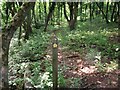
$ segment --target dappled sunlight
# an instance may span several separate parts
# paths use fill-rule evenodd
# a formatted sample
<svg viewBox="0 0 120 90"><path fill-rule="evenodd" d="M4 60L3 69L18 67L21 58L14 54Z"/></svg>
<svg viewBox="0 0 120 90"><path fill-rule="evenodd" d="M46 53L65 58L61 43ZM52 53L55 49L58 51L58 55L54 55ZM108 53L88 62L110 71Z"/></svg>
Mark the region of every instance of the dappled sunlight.
<svg viewBox="0 0 120 90"><path fill-rule="evenodd" d="M90 85L93 84L98 85L96 86L100 88L101 86L102 88L105 87L106 89L106 87L110 88L111 87L116 87L117 85L117 77L116 79L117 74L119 71L117 69L117 64L116 62L106 63L106 71L103 71L99 72L99 68L100 70L101 66L96 66L98 62L101 62L99 61L98 60L94 62L83 59L85 58L81 58L82 56L77 52L63 52L59 51L58 55L59 59L58 57L58 62L60 62L59 65L60 67L58 68L62 68L63 66L66 68L62 69L63 71L64 77L67 79L79 78L80 80L78 81L82 80L82 77L83 75L86 76L86 81L87 79L86 83L87 81ZM71 84L73 83L71 80ZM114 75L111 74L115 73L114 74ZM59 50L61 50L60 48ZM61 56L62 54L62 58ZM96 62L96 65L95 64ZM69 82L70 84L70 81ZM112 86L111 85L112 83Z"/></svg>
<svg viewBox="0 0 120 90"><path fill-rule="evenodd" d="M88 74L93 73L98 69L94 67L96 66L91 66L89 67L85 67L82 69L81 70L82 72Z"/></svg>
<svg viewBox="0 0 120 90"><path fill-rule="evenodd" d="M5 26L2 30L2 35L0 35L2 44L2 49L3 47L2 54L3 58L0 56L3 60L2 59L1 65L4 67L8 66L8 79L7 76L7 70L1 69L1 77L4 82L0 82L0 86L6 86L10 86L11 90L21 90L25 88L31 88L36 89L38 88L48 90L53 87L53 89L58 87L75 88L92 88L90 89L99 88L117 88L118 83L119 85L118 75L120 75L119 64L119 60L118 60L120 48L120 42L119 44L120 39L119 32L120 27L119 7L118 2L79 2L81 3L73 2L59 2L61 3L49 2L45 3L44 0L41 2L35 2L37 3L29 2L24 3L20 2L14 3L16 2L4 2L0 3L1 9L1 21L0 25ZM5 82L9 80L9 85Z"/></svg>

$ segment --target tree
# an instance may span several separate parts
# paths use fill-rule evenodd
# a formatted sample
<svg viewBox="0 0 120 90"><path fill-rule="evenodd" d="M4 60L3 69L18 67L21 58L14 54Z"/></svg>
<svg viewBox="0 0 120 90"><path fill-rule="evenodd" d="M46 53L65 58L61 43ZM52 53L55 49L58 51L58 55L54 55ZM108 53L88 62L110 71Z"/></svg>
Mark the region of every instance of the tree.
<svg viewBox="0 0 120 90"><path fill-rule="evenodd" d="M90 22L92 19L92 5L91 1L89 5L90 13Z"/></svg>
<svg viewBox="0 0 120 90"><path fill-rule="evenodd" d="M113 22L115 11L115 7L116 9L117 3L115 1L114 4L113 9L111 17L111 22Z"/></svg>
<svg viewBox="0 0 120 90"><path fill-rule="evenodd" d="M19 27L23 24L22 23L27 15L27 14L32 8L35 4L36 3L28 2L26 4L25 2L22 6L14 16L10 24L5 26L2 31L2 52L3 50L2 57L2 63L1 72L2 82L0 86L3 86L1 88L4 90L8 90L8 55L10 42L14 34L14 33L17 29Z"/></svg>
<svg viewBox="0 0 120 90"><path fill-rule="evenodd" d="M45 26L44 31L46 31L48 24L49 21L52 16L53 13L56 5L55 1L54 3L53 1L51 6L50 6L48 15L45 22Z"/></svg>
<svg viewBox="0 0 120 90"><path fill-rule="evenodd" d="M28 40L30 35L32 32L31 22L32 22L31 14L31 10L27 12L29 13L28 14L26 18L24 23L24 27L25 33L24 40Z"/></svg>
<svg viewBox="0 0 120 90"><path fill-rule="evenodd" d="M98 3L97 1L96 4L102 13L102 14L106 21L106 23L109 23L107 14L104 13L104 12ZM108 12L108 7L109 1L107 4L107 8L106 13Z"/></svg>
<svg viewBox="0 0 120 90"><path fill-rule="evenodd" d="M78 9L78 2L68 2L70 14L70 18L68 18L66 11L66 7L65 3L63 3L64 5L64 15L68 22L70 29L71 30L75 29L77 19Z"/></svg>
<svg viewBox="0 0 120 90"><path fill-rule="evenodd" d="M82 19L82 4L84 3L80 2L80 21L84 21Z"/></svg>

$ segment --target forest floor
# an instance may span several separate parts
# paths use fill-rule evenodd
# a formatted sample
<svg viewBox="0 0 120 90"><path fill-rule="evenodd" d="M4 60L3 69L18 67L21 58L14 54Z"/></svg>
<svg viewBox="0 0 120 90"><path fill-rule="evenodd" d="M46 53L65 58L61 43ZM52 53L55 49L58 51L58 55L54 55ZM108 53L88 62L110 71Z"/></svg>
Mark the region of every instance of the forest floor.
<svg viewBox="0 0 120 90"><path fill-rule="evenodd" d="M109 28L108 30L108 26L104 27L101 27L105 25L96 26L96 24L94 25L93 30L90 27L92 26L89 24L84 24L84 26L79 27L75 32L71 31L72 32L68 32L66 28L62 29L67 31L58 33L58 39L59 43L58 48L58 79L59 87L76 88L117 88L118 84L118 75L120 75L120 70L117 69L118 65L117 60L119 52L119 38L118 33L114 27L113 29L113 25L109 25L110 30ZM51 79L52 71L52 58L51 37L49 41L48 37L50 37L47 33L42 33L35 29L35 33L33 35L34 37L31 36L31 39L26 43L23 42L23 46L17 47L17 42L16 40L15 46L13 42L12 44L14 45L10 48L9 60L10 83L15 83L17 87L22 87L23 84L24 86L24 78L26 78L26 72L30 71L31 73L30 75L28 72L28 77L31 81L33 86L35 87L39 85L39 87L43 86L43 82L44 83L46 87L47 83L52 82L52 77ZM41 76L43 75L44 77L45 72L50 72L49 76L51 81L42 82L42 85L41 83L42 79L45 79ZM90 29L93 31L88 31L88 26ZM99 56L102 58L97 57L97 58L94 56ZM100 31L98 28L98 27L100 27ZM105 32L103 29L105 28ZM12 41L15 42L15 40ZM25 69L28 68L28 70Z"/></svg>
<svg viewBox="0 0 120 90"><path fill-rule="evenodd" d="M67 80L66 84L67 83L66 87L70 88L68 87L75 88L82 88L80 87L85 88L117 88L118 82L118 76L120 72L120 70L116 70L103 72L98 72L97 67L93 64L97 62L95 62L87 60L85 60L83 56L80 55L80 53L71 51L66 51L61 49L63 48L59 47L58 50L58 65L61 71L62 70L63 70L63 74L65 79L67 79ZM75 79L76 79L77 83L76 87L75 87L74 82L75 81L71 81ZM53 56L49 53L48 55L51 56ZM50 52L50 50L48 51Z"/></svg>

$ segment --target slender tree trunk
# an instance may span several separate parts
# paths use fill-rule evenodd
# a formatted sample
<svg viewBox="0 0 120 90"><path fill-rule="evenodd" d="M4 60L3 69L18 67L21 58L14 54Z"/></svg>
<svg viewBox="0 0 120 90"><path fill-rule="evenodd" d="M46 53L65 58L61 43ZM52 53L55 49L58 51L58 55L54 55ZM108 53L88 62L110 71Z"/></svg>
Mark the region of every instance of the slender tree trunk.
<svg viewBox="0 0 120 90"><path fill-rule="evenodd" d="M49 20L50 20L54 11L56 4L55 2L52 2L52 5L50 6L48 15L45 22L45 26L44 30L46 33L46 31L48 24Z"/></svg>
<svg viewBox="0 0 120 90"><path fill-rule="evenodd" d="M78 11L78 2L75 2L74 5L74 9L73 10L74 14L74 18L73 29L75 29L77 21Z"/></svg>
<svg viewBox="0 0 120 90"><path fill-rule="evenodd" d="M60 7L61 11L61 21L62 23L62 18L63 12L62 14L63 10L63 8L62 10L63 6L62 2Z"/></svg>
<svg viewBox="0 0 120 90"><path fill-rule="evenodd" d="M114 17L114 22L118 23L120 21L118 20L119 18L120 13L119 15L120 12L120 8L119 10L120 6L120 2L116 2L117 6L115 10Z"/></svg>
<svg viewBox="0 0 120 90"><path fill-rule="evenodd" d="M35 28L38 28L37 19L36 20L35 10L33 6L32 13L35 25Z"/></svg>
<svg viewBox="0 0 120 90"><path fill-rule="evenodd" d="M9 23L8 22L9 14L9 10L10 2L6 2L6 10L5 11L6 15L6 19L5 24Z"/></svg>
<svg viewBox="0 0 120 90"><path fill-rule="evenodd" d="M22 27L20 25L19 31L18 40L18 44L20 47L21 43L20 39L21 39Z"/></svg>
<svg viewBox="0 0 120 90"><path fill-rule="evenodd" d="M57 17L58 15L57 20L57 24L60 20L60 7L61 7L60 3L57 3L58 8L57 9Z"/></svg>
<svg viewBox="0 0 120 90"><path fill-rule="evenodd" d="M65 17L68 22L70 21L67 15L66 10L66 4L67 3L63 2L64 8L64 15Z"/></svg>
<svg viewBox="0 0 120 90"><path fill-rule="evenodd" d="M117 2L118 10L117 14L119 17L120 13L120 2Z"/></svg>
<svg viewBox="0 0 120 90"><path fill-rule="evenodd" d="M73 4L73 2L69 2L68 5L69 5L70 15L70 19L68 19L68 17L66 13L66 7L64 2L64 15L67 20L68 24L69 24L70 30L76 29L75 28L77 19L78 11L78 2L74 2Z"/></svg>
<svg viewBox="0 0 120 90"><path fill-rule="evenodd" d="M93 1L92 12L91 11L92 15L93 19L94 19L94 15L95 7L95 1L94 3Z"/></svg>
<svg viewBox="0 0 120 90"><path fill-rule="evenodd" d="M13 36L15 31L16 31L18 27L20 27L22 23L27 15L27 13L31 8L32 7L36 4L35 3L27 2L29 3L24 3L22 7L19 9L17 15L16 13L10 24L4 27L2 31L2 52L3 50L2 57L2 65L0 73L1 71L1 79L2 83L1 84L3 85L0 85L1 86L3 87L0 87L2 90L8 90L9 86L8 88L9 84L8 86L8 55L10 42Z"/></svg>
<svg viewBox="0 0 120 90"><path fill-rule="evenodd" d="M90 22L92 19L92 8L91 1L89 6L90 12Z"/></svg>
<svg viewBox="0 0 120 90"><path fill-rule="evenodd" d="M73 5L74 7L73 2L69 2L68 5L69 5L70 15L70 20L74 19L73 18Z"/></svg>
<svg viewBox="0 0 120 90"><path fill-rule="evenodd" d="M103 12L104 10L104 2L100 2L99 5L100 3L100 7ZM101 17L104 19L104 16ZM100 14L100 11L99 12Z"/></svg>
<svg viewBox="0 0 120 90"><path fill-rule="evenodd" d="M108 19L104 12L99 5L97 1L96 4L102 13L102 14L106 21L106 23L109 23Z"/></svg>
<svg viewBox="0 0 120 90"><path fill-rule="evenodd" d="M80 2L80 21L84 21L82 19L82 2Z"/></svg>
<svg viewBox="0 0 120 90"><path fill-rule="evenodd" d="M87 11L86 13L87 10L87 5L85 5L85 22L86 20Z"/></svg>
<svg viewBox="0 0 120 90"><path fill-rule="evenodd" d="M107 2L106 13L106 18L108 23L109 23L108 18L108 12L109 6L109 2Z"/></svg>
<svg viewBox="0 0 120 90"><path fill-rule="evenodd" d="M41 19L42 16L41 15L42 11L41 13L41 2L39 2L39 18Z"/></svg>
<svg viewBox="0 0 120 90"><path fill-rule="evenodd" d="M44 8L45 20L46 22L47 13L46 6L46 2L42 3L44 4Z"/></svg>
<svg viewBox="0 0 120 90"><path fill-rule="evenodd" d="M25 31L25 35L24 39L27 40L28 40L30 35L32 32L31 21L32 23L31 13L31 9L28 13L26 20Z"/></svg>
<svg viewBox="0 0 120 90"><path fill-rule="evenodd" d="M113 20L115 12L116 5L117 5L115 1L114 4L113 9L111 17L111 22L113 22Z"/></svg>

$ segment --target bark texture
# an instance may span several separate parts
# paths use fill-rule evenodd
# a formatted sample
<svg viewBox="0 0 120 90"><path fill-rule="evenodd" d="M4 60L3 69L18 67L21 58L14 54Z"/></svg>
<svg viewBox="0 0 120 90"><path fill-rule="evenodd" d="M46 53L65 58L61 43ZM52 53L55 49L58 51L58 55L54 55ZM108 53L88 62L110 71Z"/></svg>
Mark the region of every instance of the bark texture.
<svg viewBox="0 0 120 90"><path fill-rule="evenodd" d="M0 82L2 82L0 86L1 86L0 88L3 90L8 90L9 87L8 82L8 55L10 42L13 36L15 31L16 31L18 27L20 27L22 23L27 15L27 13L30 9L31 11L31 9L35 4L35 2L27 2L26 4L25 2L14 16L10 24L5 26L2 31L2 53L3 51L2 55L2 59L1 64L2 65L0 70L1 74L1 78Z"/></svg>

